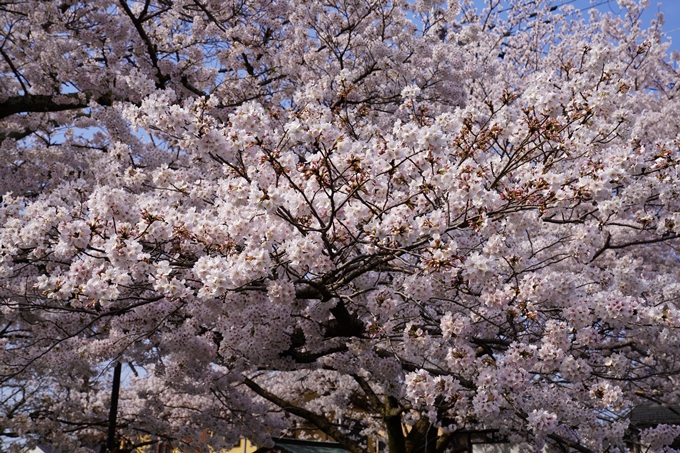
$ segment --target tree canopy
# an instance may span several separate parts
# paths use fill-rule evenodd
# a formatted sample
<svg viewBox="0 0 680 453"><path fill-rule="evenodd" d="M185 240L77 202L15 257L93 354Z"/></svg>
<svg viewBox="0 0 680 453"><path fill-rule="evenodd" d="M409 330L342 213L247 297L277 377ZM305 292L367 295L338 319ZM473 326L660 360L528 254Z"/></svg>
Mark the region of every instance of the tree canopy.
<svg viewBox="0 0 680 453"><path fill-rule="evenodd" d="M675 404L680 396L680 134L678 55L669 55L659 20L644 30L639 23L641 4L620 0L626 16L593 13L587 21L567 4L492 0L485 10L476 10L470 1L404 0L0 0L0 389L0 437L17 449L42 440L75 452L103 443L107 429L112 368L119 362L129 372L120 391L117 436L133 445L152 438L190 449L232 445L241 435L261 445L302 426L315 427L353 453L367 453L366 436L383 441L389 453L456 453L456 434L475 430L495 430L511 441L586 453L624 453L632 448L627 411L644 402ZM637 439L654 452L667 451L680 428L662 425L642 431Z"/></svg>

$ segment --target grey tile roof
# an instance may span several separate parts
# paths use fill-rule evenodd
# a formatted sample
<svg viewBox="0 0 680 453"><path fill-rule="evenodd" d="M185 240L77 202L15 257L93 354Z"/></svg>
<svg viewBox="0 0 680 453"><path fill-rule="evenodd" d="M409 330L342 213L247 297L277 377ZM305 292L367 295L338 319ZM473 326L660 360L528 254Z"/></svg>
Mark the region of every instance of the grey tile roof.
<svg viewBox="0 0 680 453"><path fill-rule="evenodd" d="M675 406L665 407L659 404L653 403L649 403L639 405L632 409L628 415L631 425L641 426L661 424L680 424L680 406Z"/></svg>
<svg viewBox="0 0 680 453"><path fill-rule="evenodd" d="M337 443L333 442L323 442L311 441L287 438L275 438L273 440L275 444L274 450L279 450L285 453L349 453Z"/></svg>

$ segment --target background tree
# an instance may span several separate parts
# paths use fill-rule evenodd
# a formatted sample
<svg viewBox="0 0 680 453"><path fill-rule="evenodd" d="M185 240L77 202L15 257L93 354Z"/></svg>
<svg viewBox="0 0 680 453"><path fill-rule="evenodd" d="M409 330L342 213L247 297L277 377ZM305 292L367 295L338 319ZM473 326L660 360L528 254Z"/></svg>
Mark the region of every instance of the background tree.
<svg viewBox="0 0 680 453"><path fill-rule="evenodd" d="M118 435L133 444L149 434L177 445L205 448L198 433L209 428L212 446L231 445L242 435L259 444L303 424L315 426L354 453L366 452L365 435L382 439L391 453L442 453L455 450L455 434L470 429L496 429L512 440L584 452L625 452L626 410L643 401L678 401L680 196L677 61L669 57L658 24L641 30L638 5L625 0L626 17L594 16L589 23L554 3L493 2L478 12L467 2L168 0L137 2L20 0L1 3L0 164L0 332L1 436L85 449L105 441L112 364L122 362L131 373L121 389ZM679 430L663 426L643 432L642 440L656 452L670 444Z"/></svg>

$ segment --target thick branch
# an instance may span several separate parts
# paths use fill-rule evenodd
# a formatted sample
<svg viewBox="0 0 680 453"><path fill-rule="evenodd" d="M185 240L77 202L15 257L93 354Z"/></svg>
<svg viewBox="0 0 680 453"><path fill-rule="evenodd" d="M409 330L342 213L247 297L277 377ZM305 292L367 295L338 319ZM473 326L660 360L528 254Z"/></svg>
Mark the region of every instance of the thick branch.
<svg viewBox="0 0 680 453"><path fill-rule="evenodd" d="M372 410L378 410L382 405L382 403L378 396L375 393L368 382L362 377L358 375L354 374L352 376L359 385L363 391L372 407Z"/></svg>
<svg viewBox="0 0 680 453"><path fill-rule="evenodd" d="M672 406L669 405L665 403L661 400L650 395L642 391L638 390L637 389L634 393L637 395L649 400L667 409L676 415L680 416L680 411L679 411Z"/></svg>
<svg viewBox="0 0 680 453"><path fill-rule="evenodd" d="M569 447L582 453L594 453L593 451L587 448L576 442L574 442L556 434L549 434L547 437L562 445Z"/></svg>
<svg viewBox="0 0 680 453"><path fill-rule="evenodd" d="M671 234L649 239L636 240L619 244L611 244L611 235L608 231L607 237L603 246L596 252L590 262L592 262L601 255L604 251L609 250L620 249L640 245L652 244L666 241L680 238L680 235L675 234Z"/></svg>
<svg viewBox="0 0 680 453"><path fill-rule="evenodd" d="M407 453L405 443L405 439L402 426L401 419L402 410L399 406L397 399L392 396L388 396L383 411L383 418L385 422L388 440L388 451L391 453Z"/></svg>
<svg viewBox="0 0 680 453"><path fill-rule="evenodd" d="M302 418L313 424L323 432L331 437L338 442L351 453L366 453L359 445L348 436L340 431L339 429L325 418L315 413L295 405L262 388L252 380L245 378L244 384L254 392L287 412ZM395 452L398 453L406 453L404 452Z"/></svg>
<svg viewBox="0 0 680 453"><path fill-rule="evenodd" d="M0 119L4 118L17 113L40 112L53 112L82 109L88 106L91 97L87 95L83 97L77 93L69 93L71 94L48 95L37 95L27 94L19 96L13 96L0 103ZM103 96L96 99L97 102L102 105L111 105L111 100L107 97ZM58 102L54 99L58 97L63 99L63 102Z"/></svg>
<svg viewBox="0 0 680 453"><path fill-rule="evenodd" d="M139 35L146 47L152 65L156 71L157 82L156 87L160 89L164 89L166 83L170 78L162 73L158 64L159 62L157 52L157 48L145 31L140 19L136 18L127 4L127 0L119 0L119 3L128 17L132 22Z"/></svg>
<svg viewBox="0 0 680 453"><path fill-rule="evenodd" d="M425 416L417 421L408 434L405 441L406 447L406 451L409 453L434 453L436 446L436 442L437 428L432 426Z"/></svg>
<svg viewBox="0 0 680 453"><path fill-rule="evenodd" d="M442 371L438 369L418 366L401 358L399 358L402 367L405 371L414 372L422 369L426 371L430 374L436 376L449 375L450 373ZM470 380L458 375L452 375L464 387L471 390L477 390L476 384ZM375 351L381 357L392 357L395 355L390 352L380 349Z"/></svg>
<svg viewBox="0 0 680 453"><path fill-rule="evenodd" d="M440 434L437 440L436 445L436 453L443 453L449 445L454 437L455 433L448 432L450 433L444 433Z"/></svg>
<svg viewBox="0 0 680 453"><path fill-rule="evenodd" d="M21 75L13 63L12 60L2 48L0 48L0 53L12 71L14 73L17 80L21 86L23 91L26 92L28 91L26 86L23 81Z"/></svg>
<svg viewBox="0 0 680 453"><path fill-rule="evenodd" d="M365 332L365 327L362 321L354 314L349 312L343 300L341 300L330 310L335 319L330 321L325 325L326 329L326 337L359 337Z"/></svg>
<svg viewBox="0 0 680 453"><path fill-rule="evenodd" d="M7 139L13 139L18 141L30 135L36 131L29 129L25 129L22 131L15 131L4 133L6 132L0 132L0 145Z"/></svg>

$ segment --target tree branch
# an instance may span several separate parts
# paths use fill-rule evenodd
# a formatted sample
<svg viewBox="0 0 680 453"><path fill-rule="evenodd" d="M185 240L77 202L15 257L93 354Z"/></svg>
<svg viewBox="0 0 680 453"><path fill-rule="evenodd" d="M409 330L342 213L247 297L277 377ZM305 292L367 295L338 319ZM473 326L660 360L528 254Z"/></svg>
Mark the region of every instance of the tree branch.
<svg viewBox="0 0 680 453"><path fill-rule="evenodd" d="M388 396L384 406L383 413L388 440L388 451L391 453L407 453L401 419L402 410L396 398L392 396Z"/></svg>
<svg viewBox="0 0 680 453"><path fill-rule="evenodd" d="M244 384L254 392L287 412L302 418L313 424L323 432L331 437L338 442L351 453L367 453L359 445L348 436L340 431L339 429L325 418L315 413L295 405L262 388L250 378L244 378ZM395 452L398 453L406 453L404 452Z"/></svg>
<svg viewBox="0 0 680 453"><path fill-rule="evenodd" d="M126 0L119 0L119 3L128 17L132 22L139 35L146 47L152 65L155 69L157 78L156 87L164 90L166 83L169 79L168 75L163 75L158 65L157 47L151 41L144 28L140 20L135 17L127 4Z"/></svg>
<svg viewBox="0 0 680 453"><path fill-rule="evenodd" d="M4 118L17 113L40 112L45 113L80 109L86 108L93 96L85 94L84 99L81 93L70 93L68 94L46 95L40 95L26 94L18 96L12 96L0 103L0 119ZM94 100L101 105L106 105L110 106L112 102L109 96L100 96ZM58 102L54 99L58 97L63 98L66 102Z"/></svg>
<svg viewBox="0 0 680 453"><path fill-rule="evenodd" d="M578 451L582 453L594 453L593 451L587 448L576 442L567 439L563 437L556 434L548 434L547 437L562 445L565 445Z"/></svg>

